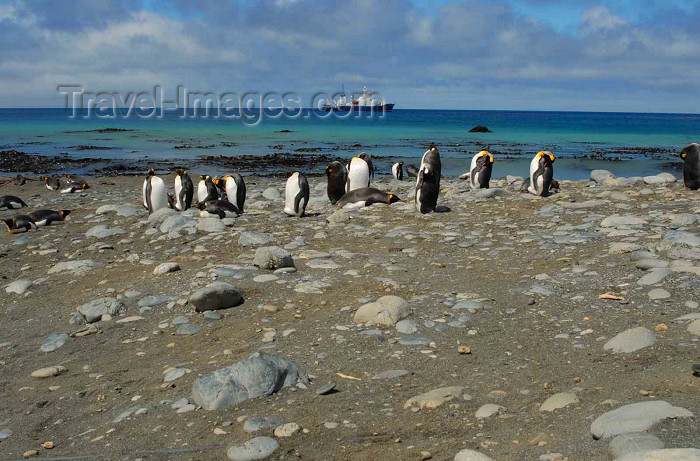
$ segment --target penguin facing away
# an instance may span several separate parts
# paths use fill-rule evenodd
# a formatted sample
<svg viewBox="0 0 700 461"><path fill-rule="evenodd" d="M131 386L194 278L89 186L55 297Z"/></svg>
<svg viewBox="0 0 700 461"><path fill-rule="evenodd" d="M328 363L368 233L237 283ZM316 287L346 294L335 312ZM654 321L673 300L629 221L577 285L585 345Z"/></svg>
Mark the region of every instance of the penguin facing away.
<svg viewBox="0 0 700 461"><path fill-rule="evenodd" d="M309 185L306 176L298 172L296 172L291 175L286 184L285 195L285 206L284 211L287 215L300 217L304 216L306 207L309 201L310 191Z"/></svg>
<svg viewBox="0 0 700 461"><path fill-rule="evenodd" d="M553 164L555 157L550 151L539 151L533 158L530 165L530 172L529 176L524 182L521 190L526 190L534 195L546 197L551 194L550 190L557 184L553 179Z"/></svg>
<svg viewBox="0 0 700 461"><path fill-rule="evenodd" d="M700 189L700 144L696 143L692 143L684 148L679 155L684 161L683 172L683 176L685 187L691 190L696 190Z"/></svg>
<svg viewBox="0 0 700 461"><path fill-rule="evenodd" d="M240 213L243 213L246 197L246 186L242 176L238 173L234 173L215 180L215 185L225 192L227 200L232 203L235 204Z"/></svg>
<svg viewBox="0 0 700 461"><path fill-rule="evenodd" d="M37 227L45 226L49 226L54 222L63 222L69 214L70 214L71 210L61 210L57 211L44 209L45 210L38 210L27 215L34 221Z"/></svg>
<svg viewBox="0 0 700 461"><path fill-rule="evenodd" d="M327 194L331 204L334 204L345 194L348 175L346 167L339 161L333 161L326 167L327 183Z"/></svg>
<svg viewBox="0 0 700 461"><path fill-rule="evenodd" d="M349 192L355 189L362 188L370 186L370 166L365 160L358 156L352 158L348 164L347 170L348 172L348 176L346 188L346 192Z"/></svg>
<svg viewBox="0 0 700 461"><path fill-rule="evenodd" d="M469 182L472 189L488 189L490 181L494 159L492 154L487 151L481 151L472 158L469 176Z"/></svg>
<svg viewBox="0 0 700 461"><path fill-rule="evenodd" d="M192 205L194 190L193 184L187 170L175 169L176 177L174 183L174 188L175 192L174 201L172 208L173 208L179 211L184 211L190 208Z"/></svg>
<svg viewBox="0 0 700 461"><path fill-rule="evenodd" d="M159 209L169 207L169 202L165 182L159 177L155 175L154 169L149 169L146 179L144 181L142 189L143 195L144 205L150 214Z"/></svg>
<svg viewBox="0 0 700 461"><path fill-rule="evenodd" d="M423 214L434 212L437 206L437 201L440 189L441 171L441 162L438 150L434 145L432 145L423 155L420 168L418 174L415 191L415 197L416 209Z"/></svg>
<svg viewBox="0 0 700 461"><path fill-rule="evenodd" d="M12 218L3 219L3 220L7 227L7 231L11 233L18 233L27 232L30 230L38 228L36 224L28 215L18 215Z"/></svg>
<svg viewBox="0 0 700 461"><path fill-rule="evenodd" d="M392 167L392 175L394 179L398 180L402 180L404 179L403 170L403 166L404 162L396 162Z"/></svg>
<svg viewBox="0 0 700 461"><path fill-rule="evenodd" d="M0 209L7 209L5 210L13 209L17 209L27 207L27 204L23 200L15 196L7 195L5 196L0 196Z"/></svg>
<svg viewBox="0 0 700 461"><path fill-rule="evenodd" d="M361 152L357 157L362 159L367 163L369 170L370 176L373 180L375 173L375 171L370 154L366 152Z"/></svg>
<svg viewBox="0 0 700 461"><path fill-rule="evenodd" d="M379 203L390 204L403 201L399 197L393 194L385 192L375 188L360 188L347 193L337 202L337 207L342 208L351 205L358 207L369 206L375 203Z"/></svg>

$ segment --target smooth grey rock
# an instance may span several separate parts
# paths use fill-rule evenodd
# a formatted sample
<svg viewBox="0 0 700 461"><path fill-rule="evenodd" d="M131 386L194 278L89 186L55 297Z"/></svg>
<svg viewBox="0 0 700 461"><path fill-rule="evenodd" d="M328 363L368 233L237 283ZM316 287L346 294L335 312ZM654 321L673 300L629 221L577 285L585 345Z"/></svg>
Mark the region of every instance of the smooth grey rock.
<svg viewBox="0 0 700 461"><path fill-rule="evenodd" d="M637 284L643 286L647 286L655 284L660 282L673 272L670 268L658 268L651 270L637 281Z"/></svg>
<svg viewBox="0 0 700 461"><path fill-rule="evenodd" d="M270 430L275 428L285 423L286 421L279 417L275 416L264 416L262 417L251 417L246 420L243 427L244 431L249 433L253 433L258 432L264 430Z"/></svg>
<svg viewBox="0 0 700 461"><path fill-rule="evenodd" d="M113 423L118 423L128 418L140 409L141 409L141 405L136 405L119 414L113 421Z"/></svg>
<svg viewBox="0 0 700 461"><path fill-rule="evenodd" d="M29 280L25 279L20 279L8 284L5 288L5 293L14 293L20 295L25 294L33 284L33 282Z"/></svg>
<svg viewBox="0 0 700 461"><path fill-rule="evenodd" d="M664 443L657 437L652 434L644 432L630 432L615 436L610 443L610 453L617 459L635 453L660 449L664 447Z"/></svg>
<svg viewBox="0 0 700 461"><path fill-rule="evenodd" d="M636 262L635 266L640 269L645 270L655 269L660 268L668 268L670 262L656 259L641 259Z"/></svg>
<svg viewBox="0 0 700 461"><path fill-rule="evenodd" d="M185 316L176 316L171 323L174 325L179 325L186 324L190 323L188 318Z"/></svg>
<svg viewBox="0 0 700 461"><path fill-rule="evenodd" d="M253 281L260 283L262 283L269 282L279 280L279 277L275 275L271 274L264 274L262 275L254 276Z"/></svg>
<svg viewBox="0 0 700 461"><path fill-rule="evenodd" d="M280 268L295 267L294 261L291 255L288 251L277 246L267 246L265 247L258 247L255 252L254 259L254 265L262 269L275 270Z"/></svg>
<svg viewBox="0 0 700 461"><path fill-rule="evenodd" d="M488 307L484 303L476 301L470 300L461 300L451 307L454 309L466 309L469 313L474 313L481 309Z"/></svg>
<svg viewBox="0 0 700 461"><path fill-rule="evenodd" d="M679 230L671 230L663 233L663 240L672 244L683 246L694 247L700 246L700 236L692 233Z"/></svg>
<svg viewBox="0 0 700 461"><path fill-rule="evenodd" d="M106 298L100 298L80 306L77 310L85 319L87 323L92 323L100 320L102 316L106 314L112 316L114 316L126 308L122 301L115 298L104 297Z"/></svg>
<svg viewBox="0 0 700 461"><path fill-rule="evenodd" d="M506 189L498 188L491 188L487 189L480 189L475 192L474 195L477 199L485 199L497 197L502 196L511 195L512 193Z"/></svg>
<svg viewBox="0 0 700 461"><path fill-rule="evenodd" d="M148 221L151 227L155 228L160 226L168 217L177 215L176 211L170 208L162 208L155 211L148 216Z"/></svg>
<svg viewBox="0 0 700 461"><path fill-rule="evenodd" d="M497 414L501 414L505 409L505 408L496 404L484 404L477 410L474 416L478 419L485 419Z"/></svg>
<svg viewBox="0 0 700 461"><path fill-rule="evenodd" d="M212 311L205 311L204 313L204 317L208 319L215 320L220 320L222 317L222 315L216 312Z"/></svg>
<svg viewBox="0 0 700 461"><path fill-rule="evenodd" d="M269 437L257 437L239 446L233 446L228 449L227 454L228 458L232 461L251 461L264 459L272 455L276 451L279 446L278 442L274 439Z"/></svg>
<svg viewBox="0 0 700 461"><path fill-rule="evenodd" d="M241 233L239 240L239 245L244 246L261 246L272 242L276 239L271 235L266 233L247 231Z"/></svg>
<svg viewBox="0 0 700 461"><path fill-rule="evenodd" d="M273 201L279 200L281 197L281 195L278 189L273 187L268 187L262 192L262 196L267 199Z"/></svg>
<svg viewBox="0 0 700 461"><path fill-rule="evenodd" d="M636 216L630 215L621 216L619 215L613 215L605 218L601 221L600 225L605 228L610 227L633 226L637 226L647 224L648 222L642 218Z"/></svg>
<svg viewBox="0 0 700 461"><path fill-rule="evenodd" d="M189 298L189 302L194 305L197 312L210 311L238 306L244 303L242 295L236 288L229 284L224 282L214 282L208 286L197 290Z"/></svg>
<svg viewBox="0 0 700 461"><path fill-rule="evenodd" d="M395 379L404 376L413 374L413 372L405 370L388 370L374 375L371 379L375 380L390 379Z"/></svg>
<svg viewBox="0 0 700 461"><path fill-rule="evenodd" d="M648 297L652 300L657 300L666 299L670 298L671 294L667 291L665 289L659 288L655 288L648 292Z"/></svg>
<svg viewBox="0 0 700 461"><path fill-rule="evenodd" d="M572 393L557 393L548 398L540 407L539 410L541 412L551 412L565 407L572 404L578 403L579 401L576 395Z"/></svg>
<svg viewBox="0 0 700 461"><path fill-rule="evenodd" d="M672 174L665 172L655 175L642 177L645 184L652 185L672 183L676 181L676 178Z"/></svg>
<svg viewBox="0 0 700 461"><path fill-rule="evenodd" d="M195 402L207 410L214 410L221 409L245 400L273 394L286 386L292 386L300 382L307 386L309 382L307 373L295 363L285 359L263 353L255 353L247 359L229 366L199 377L195 381L192 393Z"/></svg>
<svg viewBox="0 0 700 461"><path fill-rule="evenodd" d="M165 373L163 381L165 383L174 381L180 378L189 372L187 371L189 370L182 368L172 368Z"/></svg>
<svg viewBox="0 0 700 461"><path fill-rule="evenodd" d="M403 345L412 346L428 345L432 342L429 338L421 336L405 336L399 339L399 344Z"/></svg>
<svg viewBox="0 0 700 461"><path fill-rule="evenodd" d="M454 458L454 461L492 461L492 458L480 452L468 449L464 449L457 453Z"/></svg>
<svg viewBox="0 0 700 461"><path fill-rule="evenodd" d="M325 385L320 387L316 390L316 394L319 395L325 395L330 393L334 390L335 390L337 384L333 381L331 381L331 382Z"/></svg>
<svg viewBox="0 0 700 461"><path fill-rule="evenodd" d="M0 431L0 440L3 440L9 437L13 434L13 431L8 429L3 429L5 430Z"/></svg>
<svg viewBox="0 0 700 461"><path fill-rule="evenodd" d="M153 295L145 297L140 299L138 303L139 307L144 308L152 307L170 302L178 299L175 297L163 294L159 294L157 295Z"/></svg>
<svg viewBox="0 0 700 461"><path fill-rule="evenodd" d="M191 335L195 334L201 330L203 328L199 325L195 324L184 324L177 328L176 333L176 334L181 335Z"/></svg>
<svg viewBox="0 0 700 461"><path fill-rule="evenodd" d="M326 222L333 224L340 224L348 222L351 218L349 213L347 211L342 209L338 209L326 218Z"/></svg>
<svg viewBox="0 0 700 461"><path fill-rule="evenodd" d="M66 333L53 333L48 336L44 342L41 347L41 352L52 352L58 349L64 345L68 341L69 337Z"/></svg>
<svg viewBox="0 0 700 461"><path fill-rule="evenodd" d="M55 265L48 270L48 274L59 273L69 271L73 272L82 271L86 271L92 269L99 264L91 260L76 260L74 261L66 261L60 262Z"/></svg>
<svg viewBox="0 0 700 461"><path fill-rule="evenodd" d="M109 228L108 226L103 224L99 224L90 228L86 233L86 237L91 238L103 239L109 237L126 234L126 232L124 229L117 227L113 228Z"/></svg>
<svg viewBox="0 0 700 461"><path fill-rule="evenodd" d="M183 229L182 228L193 224L192 220L184 217L180 215L173 215L166 218L160 226L160 231L163 233L168 233L173 230Z"/></svg>
<svg viewBox="0 0 700 461"><path fill-rule="evenodd" d="M175 272L181 270L180 264L177 262L168 262L159 264L154 270L153 273L155 275L163 275L167 273Z"/></svg>
<svg viewBox="0 0 700 461"><path fill-rule="evenodd" d="M412 320L407 319L397 322L396 327L397 332L403 334L412 334L418 331L417 325Z"/></svg>
<svg viewBox="0 0 700 461"><path fill-rule="evenodd" d="M591 180L597 183L603 183L607 179L614 179L616 175L607 170L592 170L590 176L590 180Z"/></svg>
<svg viewBox="0 0 700 461"><path fill-rule="evenodd" d="M590 429L591 433L595 439L605 438L629 432L637 432L644 431L651 428L657 423L667 418L693 417L693 413L686 409L679 407L675 407L664 401L646 401L643 402L625 405L609 412L605 413L594 420Z"/></svg>
<svg viewBox="0 0 700 461"><path fill-rule="evenodd" d="M652 345L657 341L656 337L649 329L642 327L638 327L629 329L618 334L605 343L603 347L604 350L608 350L614 353L630 353Z"/></svg>
<svg viewBox="0 0 700 461"><path fill-rule="evenodd" d="M199 231L210 233L220 233L226 231L226 227L222 220L218 218L207 217L202 219L198 220L196 227Z"/></svg>
<svg viewBox="0 0 700 461"><path fill-rule="evenodd" d="M362 306L355 312L354 319L354 323L365 323L372 322L378 325L382 325L391 326L396 324L399 320L408 316L407 302L398 296L383 296L373 303L369 303Z"/></svg>

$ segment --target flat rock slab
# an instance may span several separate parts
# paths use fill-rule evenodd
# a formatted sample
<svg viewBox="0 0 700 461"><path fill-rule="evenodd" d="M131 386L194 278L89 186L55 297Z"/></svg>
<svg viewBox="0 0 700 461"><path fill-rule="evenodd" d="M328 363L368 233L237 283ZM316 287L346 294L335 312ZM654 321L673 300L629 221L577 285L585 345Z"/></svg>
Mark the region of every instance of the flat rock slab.
<svg viewBox="0 0 700 461"><path fill-rule="evenodd" d="M258 247L255 252L254 259L254 265L262 269L275 270L280 268L295 267L294 261L290 253L286 250L277 246L267 246L265 247Z"/></svg>
<svg viewBox="0 0 700 461"><path fill-rule="evenodd" d="M107 315L114 316L123 310L125 310L125 305L119 299L106 297L104 298L100 298L80 306L77 310L85 319L87 323L91 323L99 321L103 315Z"/></svg>
<svg viewBox="0 0 700 461"><path fill-rule="evenodd" d="M92 269L99 264L91 260L76 260L74 261L66 261L60 262L55 265L48 270L48 274L52 274L70 271L71 272L86 271Z"/></svg>
<svg viewBox="0 0 700 461"><path fill-rule="evenodd" d="M579 401L576 395L572 393L558 393L551 396L540 406L539 411L542 412L551 412L555 410L560 409L572 404L578 403Z"/></svg>
<svg viewBox="0 0 700 461"><path fill-rule="evenodd" d="M644 432L630 432L615 436L610 443L610 453L617 459L635 453L651 451L664 448L664 443L657 437L652 434Z"/></svg>
<svg viewBox="0 0 700 461"><path fill-rule="evenodd" d="M630 353L652 345L656 342L656 337L649 329L642 327L636 327L620 333L607 341L603 347L604 350L608 350L614 353Z"/></svg>
<svg viewBox="0 0 700 461"><path fill-rule="evenodd" d="M370 379L377 380L390 379L394 379L413 374L413 372L406 370L388 370L375 375Z"/></svg>
<svg viewBox="0 0 700 461"><path fill-rule="evenodd" d="M248 461L261 460L267 458L275 452L279 446L278 442L274 439L270 437L256 437L245 443L243 445L233 446L228 449L227 454L228 458L232 461Z"/></svg>
<svg viewBox="0 0 700 461"><path fill-rule="evenodd" d="M494 415L501 414L506 409L500 405L494 404L485 404L480 407L475 414L476 419L483 419L488 418Z"/></svg>
<svg viewBox="0 0 700 461"><path fill-rule="evenodd" d="M464 388L460 386L453 386L451 387L447 387L435 389L425 393L417 395L411 398L404 404L404 408L408 408L416 405L422 409L436 408L443 404L461 396Z"/></svg>
<svg viewBox="0 0 700 461"><path fill-rule="evenodd" d="M33 284L33 282L29 280L25 279L20 279L8 284L5 288L5 293L12 293L16 294L21 295L25 294Z"/></svg>
<svg viewBox="0 0 700 461"><path fill-rule="evenodd" d="M203 328L199 325L195 324L184 324L177 328L176 333L178 335L192 335L197 333Z"/></svg>
<svg viewBox="0 0 700 461"><path fill-rule="evenodd" d="M362 306L355 312L354 319L354 323L365 323L372 322L378 325L394 326L399 320L408 316L407 302L401 298L396 296L383 296L376 301Z"/></svg>
<svg viewBox="0 0 700 461"><path fill-rule="evenodd" d="M286 421L279 417L275 416L264 416L262 417L253 417L246 419L243 427L244 431L249 433L253 433L265 430L271 430L285 423Z"/></svg>
<svg viewBox="0 0 700 461"><path fill-rule="evenodd" d="M652 300L658 300L667 299L671 297L670 293L664 289L660 288L655 288L648 292L648 297Z"/></svg>
<svg viewBox="0 0 700 461"><path fill-rule="evenodd" d="M651 428L657 423L667 418L692 417L693 413L686 409L679 407L675 407L664 401L648 401L623 406L599 416L592 424L590 429L591 433L595 439L605 438L628 432L637 432L644 431Z"/></svg>
<svg viewBox="0 0 700 461"><path fill-rule="evenodd" d="M126 234L126 231L120 227L110 228L107 225L101 224L91 227L86 233L86 237L91 238L103 239L109 237Z"/></svg>
<svg viewBox="0 0 700 461"><path fill-rule="evenodd" d="M49 335L42 345L40 350L43 352L52 352L58 349L64 345L68 341L69 337L66 333L54 333Z"/></svg>
<svg viewBox="0 0 700 461"><path fill-rule="evenodd" d="M265 245L274 241L275 239L272 235L265 233L257 232L245 231L240 234L239 241L239 245L244 246L260 246Z"/></svg>
<svg viewBox="0 0 700 461"><path fill-rule="evenodd" d="M203 408L209 410L218 410L248 399L272 395L284 387L295 385L300 382L308 387L309 381L307 373L296 364L286 359L262 353L255 353L247 359L229 366L201 376L196 379L193 387L192 394L194 401Z"/></svg>
<svg viewBox="0 0 700 461"><path fill-rule="evenodd" d="M399 344L409 346L417 346L428 345L432 342L431 339L423 336L405 336L399 339Z"/></svg>
<svg viewBox="0 0 700 461"><path fill-rule="evenodd" d="M700 336L700 319L698 319L689 324L687 330L691 335L696 336Z"/></svg>
<svg viewBox="0 0 700 461"><path fill-rule="evenodd" d="M61 374L67 371L67 368L63 366L51 366L34 371L31 375L34 378L40 379L53 377Z"/></svg>
<svg viewBox="0 0 700 461"><path fill-rule="evenodd" d="M154 269L153 274L156 275L165 275L163 274L179 271L181 270L180 264L176 262L169 262L160 264Z"/></svg>
<svg viewBox="0 0 700 461"><path fill-rule="evenodd" d="M468 449L466 449L457 453L454 458L454 461L492 461L492 458L480 452Z"/></svg>
<svg viewBox="0 0 700 461"><path fill-rule="evenodd" d="M237 306L243 304L244 300L241 294L236 288L229 284L224 282L214 282L208 286L197 290L189 297L189 302L194 305L197 312L202 312L228 308Z"/></svg>
<svg viewBox="0 0 700 461"><path fill-rule="evenodd" d="M638 285L645 286L653 285L660 282L673 272L670 268L657 268L650 271L636 282Z"/></svg>
<svg viewBox="0 0 700 461"><path fill-rule="evenodd" d="M617 461L700 461L700 449L692 448L670 448L644 452L635 453L618 459Z"/></svg>

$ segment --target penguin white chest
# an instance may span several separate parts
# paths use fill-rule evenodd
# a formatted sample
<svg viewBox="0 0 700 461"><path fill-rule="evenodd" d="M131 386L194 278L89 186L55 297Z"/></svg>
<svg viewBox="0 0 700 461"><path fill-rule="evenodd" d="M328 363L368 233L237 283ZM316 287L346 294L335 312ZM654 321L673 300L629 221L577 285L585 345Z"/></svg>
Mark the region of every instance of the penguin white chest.
<svg viewBox="0 0 700 461"><path fill-rule="evenodd" d="M168 207L168 201L167 192L166 188L165 183L161 178L157 177L151 177L151 189L150 198L151 202L152 210L155 211L159 209Z"/></svg>
<svg viewBox="0 0 700 461"><path fill-rule="evenodd" d="M302 202L305 198L301 198L298 208L295 208L296 197L301 191L299 184L299 174L295 172L287 181L285 191L285 206L284 211L287 215L294 216L298 216L299 209L303 209Z"/></svg>
<svg viewBox="0 0 700 461"><path fill-rule="evenodd" d="M184 205L181 200L180 193L182 189L182 182L180 176L176 176L174 184L175 195L176 199L176 208L181 211L184 209Z"/></svg>
<svg viewBox="0 0 700 461"><path fill-rule="evenodd" d="M361 188L369 187L370 183L370 174L369 165L362 158L352 158L348 168L347 192Z"/></svg>
<svg viewBox="0 0 700 461"><path fill-rule="evenodd" d="M199 202L202 202L207 198L208 194L207 188L205 183L204 180L200 180L197 187L197 198Z"/></svg>

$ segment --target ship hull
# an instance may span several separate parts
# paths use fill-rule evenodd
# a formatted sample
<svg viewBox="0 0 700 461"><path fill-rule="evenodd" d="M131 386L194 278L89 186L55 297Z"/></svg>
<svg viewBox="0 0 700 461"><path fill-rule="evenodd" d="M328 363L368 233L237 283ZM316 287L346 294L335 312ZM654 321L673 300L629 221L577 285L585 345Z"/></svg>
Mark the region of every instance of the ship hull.
<svg viewBox="0 0 700 461"><path fill-rule="evenodd" d="M333 107L322 107L320 110L324 112L352 112L392 112L395 104L391 103L386 104L373 106L361 106L357 105L353 106L348 105Z"/></svg>

